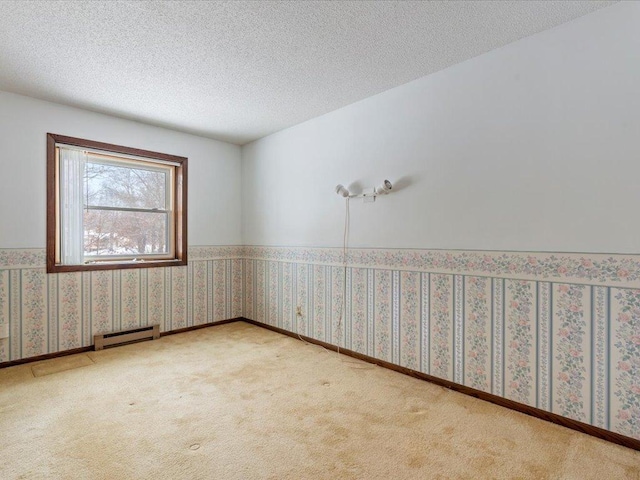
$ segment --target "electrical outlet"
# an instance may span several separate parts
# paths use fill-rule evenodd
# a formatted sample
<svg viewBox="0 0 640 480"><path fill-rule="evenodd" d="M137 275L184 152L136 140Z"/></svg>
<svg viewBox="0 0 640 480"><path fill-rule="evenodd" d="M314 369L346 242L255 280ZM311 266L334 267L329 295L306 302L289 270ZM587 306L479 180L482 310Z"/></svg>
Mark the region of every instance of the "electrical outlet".
<svg viewBox="0 0 640 480"><path fill-rule="evenodd" d="M301 317L303 316L302 309L302 307L301 306L297 306L296 309L296 316Z"/></svg>
<svg viewBox="0 0 640 480"><path fill-rule="evenodd" d="M7 324L0 324L0 339L8 338L9 336L9 325Z"/></svg>

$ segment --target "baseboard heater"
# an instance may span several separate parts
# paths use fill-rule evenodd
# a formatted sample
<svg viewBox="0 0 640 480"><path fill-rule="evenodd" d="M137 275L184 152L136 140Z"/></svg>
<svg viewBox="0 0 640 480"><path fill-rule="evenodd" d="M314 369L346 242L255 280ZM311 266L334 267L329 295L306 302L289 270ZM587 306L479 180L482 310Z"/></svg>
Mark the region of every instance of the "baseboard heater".
<svg viewBox="0 0 640 480"><path fill-rule="evenodd" d="M99 334L94 335L94 350L101 350L107 347L111 347L146 340L154 340L160 338L159 324L109 333Z"/></svg>

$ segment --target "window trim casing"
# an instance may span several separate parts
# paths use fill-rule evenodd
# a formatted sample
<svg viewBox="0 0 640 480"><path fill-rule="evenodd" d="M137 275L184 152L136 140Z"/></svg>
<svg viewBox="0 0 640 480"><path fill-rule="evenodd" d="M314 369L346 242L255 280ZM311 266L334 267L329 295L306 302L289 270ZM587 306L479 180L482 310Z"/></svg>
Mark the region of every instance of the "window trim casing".
<svg viewBox="0 0 640 480"><path fill-rule="evenodd" d="M47 232L46 263L47 273L54 273L86 271L182 266L187 265L187 171L188 159L183 157L72 137L47 132ZM62 265L56 263L56 253L59 241L57 233L58 219L56 204L58 181L56 163L56 143L91 149L101 150L117 154L122 154L176 163L174 183L175 195L174 217L175 233L175 258L167 260L123 261L110 261L79 265Z"/></svg>

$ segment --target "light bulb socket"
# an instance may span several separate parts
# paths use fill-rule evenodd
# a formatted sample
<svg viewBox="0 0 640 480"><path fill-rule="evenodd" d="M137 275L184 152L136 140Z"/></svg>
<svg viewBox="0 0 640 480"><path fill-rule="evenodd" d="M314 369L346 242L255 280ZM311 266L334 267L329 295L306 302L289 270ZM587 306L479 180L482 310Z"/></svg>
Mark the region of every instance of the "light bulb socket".
<svg viewBox="0 0 640 480"><path fill-rule="evenodd" d="M393 188L392 183L388 180L384 180L382 184L375 189L375 193L378 195L386 194L390 192Z"/></svg>
<svg viewBox="0 0 640 480"><path fill-rule="evenodd" d="M335 192L339 195L346 198L347 197L349 196L349 192L343 185L339 184L335 187Z"/></svg>

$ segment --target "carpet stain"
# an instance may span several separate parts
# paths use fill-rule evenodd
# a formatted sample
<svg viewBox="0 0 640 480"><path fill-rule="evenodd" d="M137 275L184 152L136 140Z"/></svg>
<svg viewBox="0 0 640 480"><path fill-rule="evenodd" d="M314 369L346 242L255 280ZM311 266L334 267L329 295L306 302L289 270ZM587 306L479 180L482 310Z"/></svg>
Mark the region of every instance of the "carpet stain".
<svg viewBox="0 0 640 480"><path fill-rule="evenodd" d="M428 410L420 408L415 407L410 410L410 412L411 414L419 416L426 415L429 413Z"/></svg>
<svg viewBox="0 0 640 480"><path fill-rule="evenodd" d="M243 400L248 401L252 400L256 398L257 392L252 391L250 392L244 392L240 394L240 398Z"/></svg>
<svg viewBox="0 0 640 480"><path fill-rule="evenodd" d="M630 466L622 465L623 469L627 478L633 478L640 479L640 465L634 466Z"/></svg>
<svg viewBox="0 0 640 480"><path fill-rule="evenodd" d="M539 465L526 465L526 472L533 478L542 480L546 480L550 478L550 472L548 467L544 467Z"/></svg>
<svg viewBox="0 0 640 480"><path fill-rule="evenodd" d="M424 455L420 454L416 455L414 455L410 456L408 462L408 466L413 469L416 469L424 467L427 463L427 460Z"/></svg>
<svg viewBox="0 0 640 480"><path fill-rule="evenodd" d="M25 366L0 370L0 454L3 459L0 477L8 479L66 478L171 480L176 478L241 480L248 479L407 479L556 478L598 480L609 478L636 480L640 477L640 453L579 434L382 368L354 369L337 355L244 323L236 323L161 338L157 341L95 352L95 364L90 369L74 368L63 374L34 378Z"/></svg>
<svg viewBox="0 0 640 480"><path fill-rule="evenodd" d="M454 434L455 430L453 427L449 426L446 426L442 431L443 434L448 436L450 437Z"/></svg>
<svg viewBox="0 0 640 480"><path fill-rule="evenodd" d="M479 456L481 457L476 457L471 460L470 464L475 470L482 471L482 470L489 471L493 468L496 463L496 458L492 456Z"/></svg>
<svg viewBox="0 0 640 480"><path fill-rule="evenodd" d="M41 363L37 363L31 366L31 369L35 377L40 377L78 368L86 366L94 365L94 361L88 356L84 354L78 354L44 361Z"/></svg>

